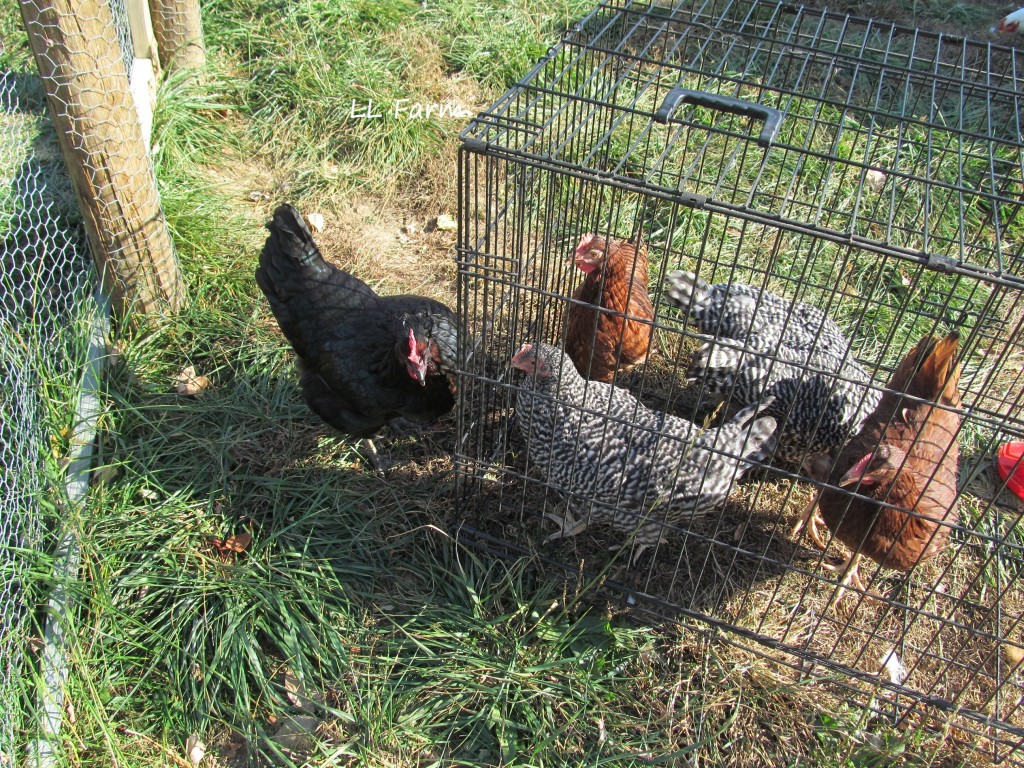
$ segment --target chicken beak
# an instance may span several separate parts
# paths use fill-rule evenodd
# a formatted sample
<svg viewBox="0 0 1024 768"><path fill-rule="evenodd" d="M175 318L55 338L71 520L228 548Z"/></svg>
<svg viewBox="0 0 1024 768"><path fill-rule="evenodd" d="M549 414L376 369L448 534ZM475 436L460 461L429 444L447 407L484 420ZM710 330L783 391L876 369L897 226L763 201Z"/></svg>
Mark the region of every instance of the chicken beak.
<svg viewBox="0 0 1024 768"><path fill-rule="evenodd" d="M525 343L513 357L511 363L513 367L528 372L532 369L530 359L532 355L533 347L531 343Z"/></svg>
<svg viewBox="0 0 1024 768"><path fill-rule="evenodd" d="M426 359L420 361L414 370L414 378L420 383L421 387L426 385L427 369Z"/></svg>
<svg viewBox="0 0 1024 768"><path fill-rule="evenodd" d="M859 460L842 476L838 482L839 487L845 487L856 484L858 482L863 482L865 475L865 471L873 456L872 452Z"/></svg>

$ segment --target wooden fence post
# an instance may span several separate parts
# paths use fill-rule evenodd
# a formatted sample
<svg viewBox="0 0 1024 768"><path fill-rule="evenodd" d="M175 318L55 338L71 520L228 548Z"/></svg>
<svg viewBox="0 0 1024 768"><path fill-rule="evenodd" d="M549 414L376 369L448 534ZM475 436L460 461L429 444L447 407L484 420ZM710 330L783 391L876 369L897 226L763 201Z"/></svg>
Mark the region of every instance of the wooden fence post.
<svg viewBox="0 0 1024 768"><path fill-rule="evenodd" d="M129 311L151 315L174 313L182 307L186 299L184 283L160 203L152 167L129 89L129 83L108 0L20 0L21 12L56 127L57 135L78 199L94 259L119 315Z"/></svg>
<svg viewBox="0 0 1024 768"><path fill-rule="evenodd" d="M161 66L168 71L179 68L201 68L205 62L205 50L199 0L150 0L150 8Z"/></svg>

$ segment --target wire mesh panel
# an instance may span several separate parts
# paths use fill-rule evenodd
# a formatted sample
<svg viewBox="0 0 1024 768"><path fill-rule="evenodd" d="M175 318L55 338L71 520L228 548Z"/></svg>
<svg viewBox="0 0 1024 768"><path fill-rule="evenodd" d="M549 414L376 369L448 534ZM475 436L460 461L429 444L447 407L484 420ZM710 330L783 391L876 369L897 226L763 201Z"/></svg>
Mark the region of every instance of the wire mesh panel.
<svg viewBox="0 0 1024 768"><path fill-rule="evenodd" d="M32 693L27 656L36 625L29 597L41 597L27 590L26 575L45 564L44 555L52 545L45 524L47 506L60 503L62 459L70 452L79 379L88 341L89 323L96 306L90 297L94 279L76 202L46 105L43 86L26 54L18 58L18 46L10 45L0 71L0 339L0 553L0 764L18 765L27 722L22 719Z"/></svg>
<svg viewBox="0 0 1024 768"><path fill-rule="evenodd" d="M722 630L729 641L791 667L795 676L831 669L830 685L851 700L898 719L939 716L999 759L1018 751L1024 726L1018 670L1024 612L1022 502L996 467L1000 447L1024 440L1024 141L1021 122L1024 68L1017 52L786 4L747 2L653 5L605 2L464 133L460 161L459 301L466 332L456 460L463 535L498 551L535 557L616 586L639 609ZM903 545L914 520L930 532L909 568L869 550L875 516L856 517L853 501L870 491L869 463L856 484L837 468L843 445L874 439L866 456L887 457L899 431L908 457L943 418L954 434L928 466L907 459L899 474L945 499L942 516L930 515L894 492L875 504L904 522L894 537ZM594 381L539 390L544 373L522 346L574 349L580 313L596 303L581 371L588 372L601 343L614 354L614 385L628 393L628 401ZM956 343L935 407L900 376L923 380L925 336ZM838 496L850 523L825 520L824 552L792 530L811 499L824 486L823 514ZM770 451L720 437L747 405L748 424L771 413L777 431ZM610 265L615 244L632 243L618 292L608 271L596 294L584 299L593 243ZM695 480L647 482L661 455L680 454L674 479L709 435L718 434ZM862 528L862 588L827 568L848 550L834 532ZM703 293L746 307L755 319L730 336L724 312L697 311ZM741 386L740 370L783 384L770 404ZM650 343L638 362L625 360L630 321ZM723 486L729 495L699 515L677 510ZM576 535L545 541L570 518L598 521ZM535 415L546 398L563 409L542 424ZM693 291L666 290L668 277L696 286ZM937 465L956 477L940 494ZM643 543L639 532L653 520L660 535ZM559 383L578 375L555 363ZM631 484L645 487L639 502L629 497Z"/></svg>

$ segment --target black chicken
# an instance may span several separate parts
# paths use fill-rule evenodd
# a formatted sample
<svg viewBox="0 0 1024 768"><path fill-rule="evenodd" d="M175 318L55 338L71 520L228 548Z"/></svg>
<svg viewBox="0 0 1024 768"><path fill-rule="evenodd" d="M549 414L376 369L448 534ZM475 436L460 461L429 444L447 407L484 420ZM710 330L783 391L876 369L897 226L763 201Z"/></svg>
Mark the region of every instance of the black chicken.
<svg viewBox="0 0 1024 768"><path fill-rule="evenodd" d="M303 395L312 410L334 428L353 437L364 438L371 462L378 471L380 466L370 437L386 424L400 418L431 421L454 409L456 385L457 318L448 307L438 301L414 295L380 296L358 278L324 261L305 221L294 207L285 203L275 210L255 276L284 334L298 355Z"/></svg>
<svg viewBox="0 0 1024 768"><path fill-rule="evenodd" d="M689 380L699 382L706 392L723 398L731 397L735 406L747 406L772 398L764 413L775 417L780 425L775 460L801 467L812 454L840 447L879 403L880 391L869 386L871 378L850 353L850 344L837 325L822 310L740 283L709 284L691 272L676 271L666 275L666 300L684 311L703 334L714 337L702 345L688 371Z"/></svg>

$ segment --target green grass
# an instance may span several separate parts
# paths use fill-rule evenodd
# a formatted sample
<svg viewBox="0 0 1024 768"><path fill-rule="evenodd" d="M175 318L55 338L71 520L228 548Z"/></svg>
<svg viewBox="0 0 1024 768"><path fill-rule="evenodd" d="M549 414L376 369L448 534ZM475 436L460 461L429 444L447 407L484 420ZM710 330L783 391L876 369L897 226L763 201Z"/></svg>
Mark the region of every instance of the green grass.
<svg viewBox="0 0 1024 768"><path fill-rule="evenodd" d="M572 215L577 209L598 210L597 228L625 238L641 226L647 242L674 265L689 269L707 263L706 279L762 282L766 271L772 275L768 288L814 305L825 301L859 353L889 339L911 339L973 325L991 298L991 290L975 281L944 275L844 243L851 236L914 255L924 251L992 269L996 264L988 202L959 190L990 190L987 151L1002 165L1018 151L1003 135L991 147L913 122L891 125L885 117L869 123L871 108L899 110L904 101L920 102L930 85L924 79L888 94L879 107L863 73L848 88L855 98L825 92L841 104L823 103L815 94L788 96L817 79L800 68L789 80L777 75L771 81L787 114L775 147L767 154L725 131L742 136L759 131L759 123L703 107L691 108L684 123L663 125L630 116L625 109L653 112L677 75L649 64L633 64L626 74L606 64L594 76L592 59L569 60L579 52L572 48L554 59L545 71L567 89L591 74L584 96L612 106L569 108L586 124L577 143L560 144L578 126L563 116L530 145L539 154L559 145L559 160L607 172L624 183L708 196L717 203L809 224L836 233L834 242L743 220L743 216L707 212L632 192L616 192L615 203L601 202L605 187L589 178L535 174L522 203L531 213L554 209L566 215L544 221L556 242L579 236L580 224ZM1001 122L982 111L983 99L963 101L947 95L931 106L939 122L982 135ZM561 98L530 93L515 105L531 124L544 125L566 108ZM883 189L873 190L861 179L861 167L887 169ZM863 60L901 58L889 44L866 52ZM886 344L889 354L881 365L894 366L910 347ZM700 91L703 74L684 75L679 84ZM1022 235L1020 220L1003 227L1007 243ZM653 258L651 281L656 284L662 259ZM837 22L820 36L839 35ZM980 357L971 357L968 366L982 365ZM978 325L979 333L992 334L992 328ZM777 94L769 93L761 100L770 104ZM505 139L515 146L521 139L515 135Z"/></svg>
<svg viewBox="0 0 1024 768"><path fill-rule="evenodd" d="M572 18L589 8L587 2L482 3L462 1L420 4L409 1L330 3L311 0L283 3L278 0L250 0L244 3L211 2L207 13L220 20L210 28L210 40L245 73L242 100L248 117L247 130L255 146L273 146L272 165L288 161L302 167L296 190L323 196L360 190L386 195L415 179L434 155L450 144L463 122L456 118L433 115L415 119L396 118L395 106L447 103L471 113L484 106L530 67ZM469 77L475 85L471 94L458 90L459 79ZM479 104L464 103L475 94L483 94Z"/></svg>
<svg viewBox="0 0 1024 768"><path fill-rule="evenodd" d="M61 766L182 766L190 734L200 735L210 755L202 765L239 765L264 759L309 766L545 766L590 765L840 766L915 765L938 753L951 765L969 765L974 757L932 731L897 730L851 706L824 699L813 677L802 681L744 651L675 626L636 621L557 575L469 550L449 534L452 473L430 439L389 444L401 462L385 483L366 471L356 445L331 435L300 402L291 355L251 277L269 207L284 198L331 213L369 199L397 204L410 217L455 204L409 192L433 173L438 189L453 189L455 135L464 122L453 118L358 120L351 104L473 100L482 108L519 78L592 2L470 2L213 0L202 3L211 64L203 79L174 74L160 85L153 140L162 200L189 287L190 305L179 317L123 335L106 379L96 479L83 509L50 505L50 530L71 530L82 546L83 572L66 583L76 608L68 617L68 708L58 746ZM656 211L656 231L680 258L707 241L739 246L733 223L710 216L669 232L667 210ZM30 604L43 604L53 588L53 559L34 551L24 588ZM54 375L51 418L56 435L66 434L75 390L73 375ZM20 70L28 62L25 48L5 43L16 30L4 1L2 66ZM190 364L211 383L198 398L175 393L175 376ZM285 755L281 729L291 717L307 745ZM317 706L299 705L286 680L298 679ZM225 551L223 541L244 533L252 538L242 552ZM632 213L623 205L609 227L630 228ZM30 676L24 698L30 704L42 682ZM60 482L60 441L50 472ZM799 244L782 253L796 264ZM628 136L608 156L628 149Z"/></svg>

